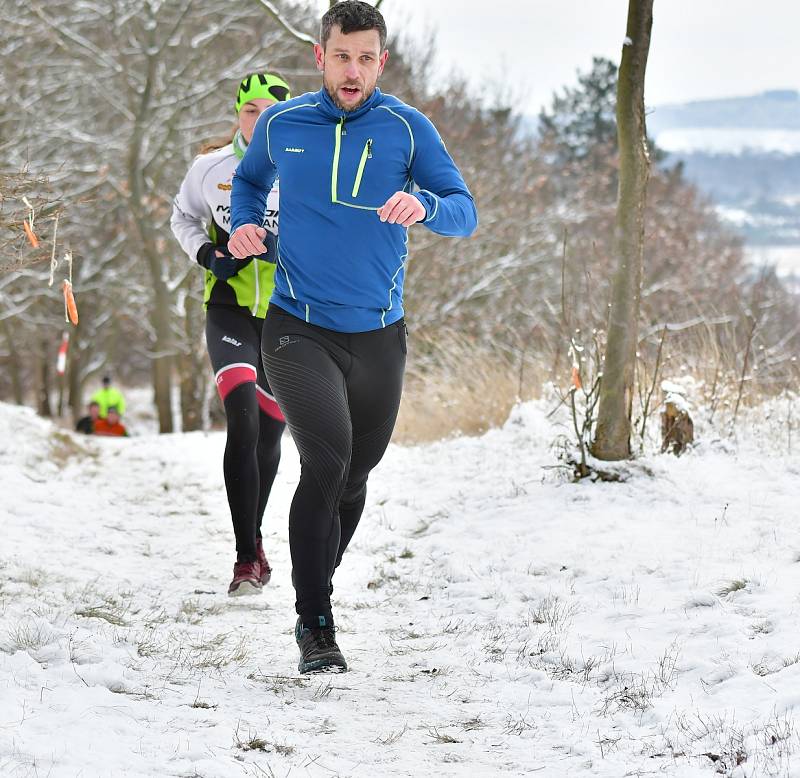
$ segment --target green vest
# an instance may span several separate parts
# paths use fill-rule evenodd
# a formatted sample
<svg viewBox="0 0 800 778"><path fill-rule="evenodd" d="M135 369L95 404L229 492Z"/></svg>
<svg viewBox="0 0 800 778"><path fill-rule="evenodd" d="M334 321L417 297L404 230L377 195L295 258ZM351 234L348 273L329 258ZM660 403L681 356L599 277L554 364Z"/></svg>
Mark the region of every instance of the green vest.
<svg viewBox="0 0 800 778"><path fill-rule="evenodd" d="M121 392L114 387L104 387L94 393L91 397L91 402L96 402L99 406L99 415L103 418L107 417L109 407L115 406L120 416L124 415L125 409L125 401Z"/></svg>
<svg viewBox="0 0 800 778"><path fill-rule="evenodd" d="M264 318L274 287L275 263L252 259L238 274L226 280L217 279L209 269L205 274L204 308L213 303L228 304L234 303L248 309L252 315L258 318ZM232 141L234 152L239 159L243 157L246 147L241 131L237 131ZM209 236L214 245L221 245L213 219L209 226ZM220 288L220 284L230 288Z"/></svg>

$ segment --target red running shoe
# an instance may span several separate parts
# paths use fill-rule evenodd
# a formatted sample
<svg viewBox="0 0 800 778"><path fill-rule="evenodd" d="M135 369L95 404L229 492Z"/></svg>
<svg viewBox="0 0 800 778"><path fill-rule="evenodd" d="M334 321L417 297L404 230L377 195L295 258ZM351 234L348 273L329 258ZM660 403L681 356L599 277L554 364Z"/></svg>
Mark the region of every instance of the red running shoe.
<svg viewBox="0 0 800 778"><path fill-rule="evenodd" d="M238 596L260 594L262 593L261 573L261 564L258 560L251 562L237 562L234 566L233 579L229 586L228 593L229 596Z"/></svg>
<svg viewBox="0 0 800 778"><path fill-rule="evenodd" d="M263 542L262 538L257 538L256 545L258 560L260 567L260 580L262 585L266 585L270 580L272 571L264 552L263 547Z"/></svg>

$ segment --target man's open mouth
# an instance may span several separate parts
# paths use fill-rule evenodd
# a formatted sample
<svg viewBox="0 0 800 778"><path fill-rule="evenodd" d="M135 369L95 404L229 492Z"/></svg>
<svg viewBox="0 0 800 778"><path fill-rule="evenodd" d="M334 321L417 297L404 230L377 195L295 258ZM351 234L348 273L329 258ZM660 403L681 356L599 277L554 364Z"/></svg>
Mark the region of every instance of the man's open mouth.
<svg viewBox="0 0 800 778"><path fill-rule="evenodd" d="M347 85L341 87L341 92L347 97L357 97L361 91L360 87L356 86L351 86Z"/></svg>

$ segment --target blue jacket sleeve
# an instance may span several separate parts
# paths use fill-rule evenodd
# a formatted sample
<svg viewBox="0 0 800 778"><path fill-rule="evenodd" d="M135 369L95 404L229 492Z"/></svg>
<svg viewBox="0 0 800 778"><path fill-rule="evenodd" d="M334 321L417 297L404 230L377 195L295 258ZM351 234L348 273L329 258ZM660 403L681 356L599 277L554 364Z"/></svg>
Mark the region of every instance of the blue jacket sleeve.
<svg viewBox="0 0 800 778"><path fill-rule="evenodd" d="M426 217L422 223L434 232L446 236L470 236L477 228L477 212L473 198L460 172L446 148L438 132L430 120L418 111L414 111L411 122L415 146L411 169L412 178L420 189L415 195L422 203L426 210Z"/></svg>
<svg viewBox="0 0 800 778"><path fill-rule="evenodd" d="M251 140L242 159L237 167L232 181L231 202L231 235L239 227L245 224L255 224L259 226L263 224L268 195L277 176L277 169L269 154L269 142L267 134L268 119L272 112L267 109L257 120Z"/></svg>

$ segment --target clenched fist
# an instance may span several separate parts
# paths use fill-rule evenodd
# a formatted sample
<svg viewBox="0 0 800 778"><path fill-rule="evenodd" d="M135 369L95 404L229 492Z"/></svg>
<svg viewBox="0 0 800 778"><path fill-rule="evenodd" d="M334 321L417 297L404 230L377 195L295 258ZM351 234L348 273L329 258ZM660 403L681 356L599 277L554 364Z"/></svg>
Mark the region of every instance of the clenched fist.
<svg viewBox="0 0 800 778"><path fill-rule="evenodd" d="M236 229L230 237L228 244L228 249L233 256L239 259L242 259L263 254L267 251L267 247L263 241L266 237L266 229L253 224L245 224Z"/></svg>
<svg viewBox="0 0 800 778"><path fill-rule="evenodd" d="M426 216L426 209L418 198L408 193L400 191L392 195L382 207L376 211L382 222L387 222L391 224L399 224L404 227L408 227L415 223L423 220Z"/></svg>

